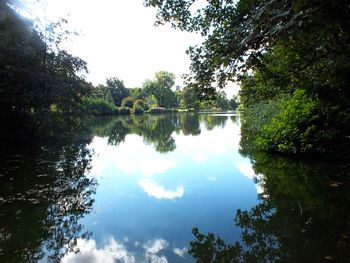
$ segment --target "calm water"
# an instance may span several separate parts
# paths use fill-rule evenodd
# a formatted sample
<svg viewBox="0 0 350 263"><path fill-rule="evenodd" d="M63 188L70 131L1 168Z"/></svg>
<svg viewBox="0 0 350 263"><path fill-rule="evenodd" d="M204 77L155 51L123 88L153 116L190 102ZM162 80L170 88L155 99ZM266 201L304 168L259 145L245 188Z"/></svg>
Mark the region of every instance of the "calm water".
<svg viewBox="0 0 350 263"><path fill-rule="evenodd" d="M91 121L88 130L50 143L28 147L15 147L1 151L0 192L0 262L192 262L207 257L203 262L211 262L205 251L221 250L208 242L196 247L191 228L196 227L203 233L211 232L219 236L229 245L237 241L242 245L238 252L241 261L258 262L280 261L297 262L349 262L350 206L349 162L336 160L299 160L251 152L237 115L179 114L158 116L132 116L105 118ZM187 251L192 249L196 255L194 259Z"/></svg>

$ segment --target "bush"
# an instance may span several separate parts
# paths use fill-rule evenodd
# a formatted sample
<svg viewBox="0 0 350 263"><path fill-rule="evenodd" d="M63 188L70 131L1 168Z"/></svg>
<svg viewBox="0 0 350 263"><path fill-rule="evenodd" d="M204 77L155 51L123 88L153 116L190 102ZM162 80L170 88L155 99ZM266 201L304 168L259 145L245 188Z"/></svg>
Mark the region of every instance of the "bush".
<svg viewBox="0 0 350 263"><path fill-rule="evenodd" d="M138 106L137 106L132 109L132 113L136 114L137 115L143 114L144 113L144 109L142 107Z"/></svg>
<svg viewBox="0 0 350 263"><path fill-rule="evenodd" d="M291 98L282 102L282 110L268 123L262 126L261 130L256 138L254 142L258 149L285 153L296 153L312 151L319 151L320 142L325 140L326 138L330 139L334 139L336 135L335 129L326 129L323 127L323 119L319 102L307 96L303 90L296 90Z"/></svg>
<svg viewBox="0 0 350 263"><path fill-rule="evenodd" d="M134 104L134 99L131 97L127 97L123 99L121 105L123 107L125 107L132 108Z"/></svg>
<svg viewBox="0 0 350 263"><path fill-rule="evenodd" d="M120 107L119 109L119 113L123 115L127 115L131 113L131 112L130 108L126 107Z"/></svg>
<svg viewBox="0 0 350 263"><path fill-rule="evenodd" d="M134 101L133 108L137 108L138 107L143 109L144 110L148 110L149 108L147 104L142 100L140 99L138 99Z"/></svg>
<svg viewBox="0 0 350 263"><path fill-rule="evenodd" d="M99 98L88 98L90 97L83 99L83 107L86 113L88 113L94 115L111 115L118 114L118 110L116 106L103 99Z"/></svg>

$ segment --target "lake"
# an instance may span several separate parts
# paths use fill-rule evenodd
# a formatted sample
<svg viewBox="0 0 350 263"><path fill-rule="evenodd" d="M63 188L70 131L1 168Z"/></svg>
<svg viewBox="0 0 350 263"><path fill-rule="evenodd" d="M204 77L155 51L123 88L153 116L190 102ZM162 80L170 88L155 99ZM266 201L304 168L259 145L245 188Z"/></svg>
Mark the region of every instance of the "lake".
<svg viewBox="0 0 350 263"><path fill-rule="evenodd" d="M88 128L69 136L61 136L49 142L28 146L20 144L3 147L0 153L0 262L184 262L227 262L228 257L240 262L350 262L350 176L349 161L316 156L297 158L269 155L253 151L249 145L249 134L240 117L232 114L183 114L132 116L120 116L88 120ZM198 228L201 234L192 235L193 228ZM216 237L220 237L224 242L217 242Z"/></svg>

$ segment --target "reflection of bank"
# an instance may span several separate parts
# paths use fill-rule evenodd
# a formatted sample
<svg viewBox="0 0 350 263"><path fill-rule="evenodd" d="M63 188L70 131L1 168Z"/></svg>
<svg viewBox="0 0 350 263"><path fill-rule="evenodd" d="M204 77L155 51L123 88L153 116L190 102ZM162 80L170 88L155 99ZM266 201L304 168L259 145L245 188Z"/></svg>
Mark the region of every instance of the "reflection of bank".
<svg viewBox="0 0 350 263"><path fill-rule="evenodd" d="M202 133L201 124L203 124L206 130L211 130L217 127L224 127L229 117L233 118L236 116L226 115L219 115L217 116L210 114L182 113L180 114L167 114L155 115L149 114L141 116L117 116L109 118L104 118L104 120L97 120L98 125L92 127L92 131L96 136L108 138L108 143L112 145L118 145L122 142L124 142L127 135L132 134L141 135L145 143L153 145L158 152L163 153L174 151L176 148L176 143L172 133L181 131L185 135L191 135L196 136Z"/></svg>
<svg viewBox="0 0 350 263"><path fill-rule="evenodd" d="M187 248L179 248L175 247L171 248L169 242L163 239L158 239L150 240L142 244L137 241L131 241L127 238L124 238L123 241L117 241L111 236L102 247L97 247L95 240L78 239L77 246L80 252L79 254L71 253L67 254L62 260L62 263L75 263L79 262L90 263L95 262L112 263L116 262L125 263L147 262L152 263L166 263L170 260L164 254L165 251L173 256L175 260L181 258L185 258L187 253Z"/></svg>
<svg viewBox="0 0 350 263"><path fill-rule="evenodd" d="M87 178L86 174L90 168L91 158L91 151L85 147L90 141L70 139L57 136L54 143L47 142L39 149L23 149L24 153L18 152L16 156L11 156L7 159L1 159L0 164L0 190L0 219L1 223L0 236L0 262L37 262L41 260L45 262L56 262L69 250L75 250L75 241L79 238L86 238L90 235L78 221L91 211L94 202L93 195L96 189L96 180L92 178ZM30 151L30 156L25 152Z"/></svg>
<svg viewBox="0 0 350 263"><path fill-rule="evenodd" d="M97 176L99 180L99 188L96 195L96 214L87 217L85 221L87 226L94 232L94 239L98 250L103 249L106 235L117 237L127 236L129 240L136 240L141 243L148 243L146 240L165 239L170 243L169 247L155 256L164 255L169 262L192 262L191 258L182 260L181 256L186 255L186 251L183 247L188 246L191 236L192 223L200 222L201 226L213 227L220 233L226 237L231 235L231 231L225 231L232 226L231 213L242 202L249 207L257 201L252 181L244 180L243 176L231 176L239 174L237 169L232 169L232 163L242 159L238 152L238 148L240 132L236 121L232 121L226 116L200 116L192 113L191 119L180 114L176 116L171 115L149 116L158 121L145 123L150 118L145 116L125 117L117 117L118 121L125 124L130 132L118 145L110 144L107 136L96 136L90 146L96 153L92 162L91 176ZM150 135L152 131L141 131L141 129L155 129L152 125L162 124L159 120L168 117L175 123L176 130L172 130L171 136L176 143L176 150L165 152L159 151L155 146L144 138L145 134ZM128 253L135 257L135 262L144 262L144 258L139 261L133 251L140 249L137 253L145 256L145 249L141 249L144 246L133 247L132 242L123 244ZM200 129L200 134L186 134L181 128L181 123L192 124ZM206 129L205 120L212 125L210 130ZM180 260L171 260L169 253L176 257ZM215 123L216 118L221 119Z"/></svg>
<svg viewBox="0 0 350 263"><path fill-rule="evenodd" d="M228 262L233 259L239 262L270 262L272 258L274 262L348 262L350 255L350 238L349 234L350 212L349 203L350 199L349 160L334 160L324 159L319 155L317 160L305 157L301 158L292 158L285 156L271 155L260 152L249 152L252 163L241 163L236 166L247 178L252 178L263 185L263 194L259 195L260 203L249 210L245 211L238 209L235 218L236 225L241 228L241 242L234 244L227 244L212 234L202 234L195 232L195 239L191 244L188 252L200 262L207 262L209 258L222 256L223 262ZM212 240L206 243L202 240ZM221 246L217 246L220 242Z"/></svg>
<svg viewBox="0 0 350 263"><path fill-rule="evenodd" d="M264 193L263 180L263 176L260 174L256 174L253 168L251 163L242 163L244 162L236 164L237 167L241 173L243 175L249 178L250 179L255 181L255 186L258 194L262 194Z"/></svg>

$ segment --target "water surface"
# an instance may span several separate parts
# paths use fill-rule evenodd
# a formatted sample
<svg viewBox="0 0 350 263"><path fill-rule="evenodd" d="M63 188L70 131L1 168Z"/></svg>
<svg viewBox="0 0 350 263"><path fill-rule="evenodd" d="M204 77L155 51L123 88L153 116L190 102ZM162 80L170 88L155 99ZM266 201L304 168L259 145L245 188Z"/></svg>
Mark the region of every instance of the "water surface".
<svg viewBox="0 0 350 263"><path fill-rule="evenodd" d="M349 167L348 163L337 160L296 159L251 152L236 115L216 114L172 114L168 115L127 116L91 120L86 131L59 140L31 147L15 147L1 151L0 194L0 248L1 262L193 262L197 260L212 261L223 251L230 251L230 258L238 257L238 261L275 262L288 260L298 262L301 258L305 262L325 261L344 262L349 258ZM223 239L226 244L238 242L242 246L219 248L212 242L204 242L195 238L191 233L195 226L203 233L211 232Z"/></svg>

